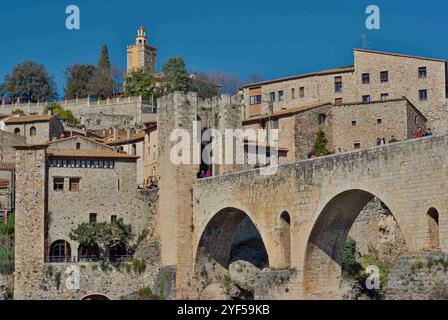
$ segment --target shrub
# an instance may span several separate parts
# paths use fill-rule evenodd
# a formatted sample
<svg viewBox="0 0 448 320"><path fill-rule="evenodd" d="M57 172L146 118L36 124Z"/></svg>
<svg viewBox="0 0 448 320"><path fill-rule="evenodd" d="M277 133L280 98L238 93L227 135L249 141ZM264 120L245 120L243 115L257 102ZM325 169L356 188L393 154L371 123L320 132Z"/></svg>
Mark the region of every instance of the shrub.
<svg viewBox="0 0 448 320"><path fill-rule="evenodd" d="M348 237L348 238L345 245L343 254L342 267L343 272L347 274L352 276L357 274L356 273L359 271L360 267L356 260L356 241L350 237Z"/></svg>

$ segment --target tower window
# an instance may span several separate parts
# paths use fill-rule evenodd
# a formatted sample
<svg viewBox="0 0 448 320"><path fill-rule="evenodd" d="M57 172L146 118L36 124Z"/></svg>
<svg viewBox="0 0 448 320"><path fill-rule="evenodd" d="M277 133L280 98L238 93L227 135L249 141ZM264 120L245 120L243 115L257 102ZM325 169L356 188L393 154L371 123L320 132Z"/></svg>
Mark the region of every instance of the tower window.
<svg viewBox="0 0 448 320"><path fill-rule="evenodd" d="M351 126L357 126L357 121L356 120L352 120L351 124L353 125Z"/></svg>
<svg viewBox="0 0 448 320"><path fill-rule="evenodd" d="M342 77L338 76L340 77L335 77L335 92L341 92L342 90Z"/></svg>
<svg viewBox="0 0 448 320"><path fill-rule="evenodd" d="M388 75L388 71L382 71L380 74L380 79L381 83L387 83L389 79Z"/></svg>
<svg viewBox="0 0 448 320"><path fill-rule="evenodd" d="M371 100L370 95L364 95L362 98L362 102L365 103L369 103Z"/></svg>
<svg viewBox="0 0 448 320"><path fill-rule="evenodd" d="M37 132L36 128L34 126L30 128L30 136L36 136Z"/></svg>
<svg viewBox="0 0 448 320"><path fill-rule="evenodd" d="M361 144L359 142L355 142L354 145L354 149L356 149L356 150L361 148Z"/></svg>
<svg viewBox="0 0 448 320"><path fill-rule="evenodd" d="M426 89L422 89L424 90L419 90L419 100L422 101L426 101L428 98L428 94Z"/></svg>
<svg viewBox="0 0 448 320"><path fill-rule="evenodd" d="M272 102L270 103L275 102L275 92L270 92L270 96L269 101Z"/></svg>
<svg viewBox="0 0 448 320"><path fill-rule="evenodd" d="M362 83L365 84L369 84L370 82L370 74L368 73L363 73L362 76Z"/></svg>
<svg viewBox="0 0 448 320"><path fill-rule="evenodd" d="M420 78L426 78L427 76L427 68L425 67L420 67L418 70L419 79Z"/></svg>
<svg viewBox="0 0 448 320"><path fill-rule="evenodd" d="M89 216L89 223L92 224L97 222L97 213L90 213Z"/></svg>
<svg viewBox="0 0 448 320"><path fill-rule="evenodd" d="M299 98L304 98L305 96L305 87L300 87L299 90Z"/></svg>
<svg viewBox="0 0 448 320"><path fill-rule="evenodd" d="M77 150L81 149L81 143L76 143L76 148Z"/></svg>
<svg viewBox="0 0 448 320"><path fill-rule="evenodd" d="M382 124L382 119L380 118L377 119L377 124Z"/></svg>
<svg viewBox="0 0 448 320"><path fill-rule="evenodd" d="M53 190L56 191L63 191L64 189L64 178L54 178L53 183Z"/></svg>
<svg viewBox="0 0 448 320"><path fill-rule="evenodd" d="M291 91L291 100L294 100L295 98L295 88L292 88Z"/></svg>

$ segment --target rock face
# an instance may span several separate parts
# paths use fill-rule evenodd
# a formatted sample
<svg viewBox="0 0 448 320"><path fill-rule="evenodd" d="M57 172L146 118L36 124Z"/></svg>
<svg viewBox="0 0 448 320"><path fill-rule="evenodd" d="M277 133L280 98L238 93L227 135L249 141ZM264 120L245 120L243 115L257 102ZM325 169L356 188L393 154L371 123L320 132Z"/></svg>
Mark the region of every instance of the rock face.
<svg viewBox="0 0 448 320"><path fill-rule="evenodd" d="M401 254L406 251L406 244L399 228L398 224L389 209L378 199L374 197L363 209L355 221L348 235L356 241L357 258L370 253L371 248L377 253L379 259L387 266L392 266Z"/></svg>
<svg viewBox="0 0 448 320"><path fill-rule="evenodd" d="M247 261L235 261L229 265L229 275L231 280L242 289L253 292L255 290L255 286L260 273L260 269L259 269L251 263Z"/></svg>
<svg viewBox="0 0 448 320"><path fill-rule="evenodd" d="M230 296L226 293L226 289L224 288L223 284L218 283L215 283L208 285L202 292L200 296L200 300L230 300Z"/></svg>

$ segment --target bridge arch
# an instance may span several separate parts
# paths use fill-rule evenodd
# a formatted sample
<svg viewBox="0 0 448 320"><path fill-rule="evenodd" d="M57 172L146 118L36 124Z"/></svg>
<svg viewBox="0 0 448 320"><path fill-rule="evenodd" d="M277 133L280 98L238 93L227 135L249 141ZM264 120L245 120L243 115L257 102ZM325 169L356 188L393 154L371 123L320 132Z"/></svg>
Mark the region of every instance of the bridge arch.
<svg viewBox="0 0 448 320"><path fill-rule="evenodd" d="M208 283L212 283L216 281L221 281L222 277L228 272L229 265L233 262L239 260L244 260L249 262L260 268L269 267L269 257L262 234L260 228L248 213L242 210L232 207L228 207L218 211L208 222L201 234L195 255L194 272L195 276Z"/></svg>
<svg viewBox="0 0 448 320"><path fill-rule="evenodd" d="M408 243L409 235L405 234L400 224L401 217L399 212L394 212L394 208L389 206L389 203L385 203L382 198L375 193L359 189L350 189L337 194L324 203L323 207L319 209L307 241L304 262L303 286L305 298L311 299L318 298L323 299L327 298L330 299L341 298L340 283L342 272L341 268L343 253L347 237L354 222L366 204L376 197L380 200L388 207L398 224L406 243Z"/></svg>

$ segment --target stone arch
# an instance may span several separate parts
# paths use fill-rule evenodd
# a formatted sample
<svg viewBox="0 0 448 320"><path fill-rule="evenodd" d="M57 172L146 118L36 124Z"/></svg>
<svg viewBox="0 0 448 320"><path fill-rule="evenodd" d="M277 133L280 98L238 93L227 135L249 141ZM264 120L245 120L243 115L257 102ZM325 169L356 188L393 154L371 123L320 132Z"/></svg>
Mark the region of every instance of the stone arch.
<svg viewBox="0 0 448 320"><path fill-rule="evenodd" d="M64 240L56 240L50 245L48 258L49 262L70 262L71 260L71 248L70 243Z"/></svg>
<svg viewBox="0 0 448 320"><path fill-rule="evenodd" d="M95 294L89 294L84 296L79 300L111 300L110 298L103 294L93 293Z"/></svg>
<svg viewBox="0 0 448 320"><path fill-rule="evenodd" d="M283 211L279 216L278 225L278 237L280 245L280 257L281 261L280 263L280 267L285 268L289 267L291 263L291 217L287 211Z"/></svg>
<svg viewBox="0 0 448 320"><path fill-rule="evenodd" d="M99 245L95 244L91 246L85 246L81 244L79 244L78 249L78 260L83 261L95 261L99 260L100 256L100 252Z"/></svg>
<svg viewBox="0 0 448 320"><path fill-rule="evenodd" d="M246 260L261 268L269 266L269 258L265 243L258 228L249 215L245 212L239 209L229 207L220 210L209 220L201 235L196 252L194 270L195 276L209 283L220 280L224 274L226 274L230 264L234 261L239 260ZM254 248L254 256L249 256L245 259L241 258L239 250L245 246Z"/></svg>
<svg viewBox="0 0 448 320"><path fill-rule="evenodd" d="M29 131L30 138L31 137L36 136L37 132L37 131L36 127L32 126Z"/></svg>
<svg viewBox="0 0 448 320"><path fill-rule="evenodd" d="M376 195L367 191L356 189L352 189L339 193L328 201L320 211L315 220L306 245L304 264L303 286L305 298L312 299L334 299L341 298L340 283L342 272L341 267L344 248L351 227L362 210ZM394 216L399 226L400 221Z"/></svg>
<svg viewBox="0 0 448 320"><path fill-rule="evenodd" d="M439 214L437 209L433 207L431 207L427 212L427 220L429 236L429 242L428 244L430 249L434 250L438 249L440 245L439 240Z"/></svg>

